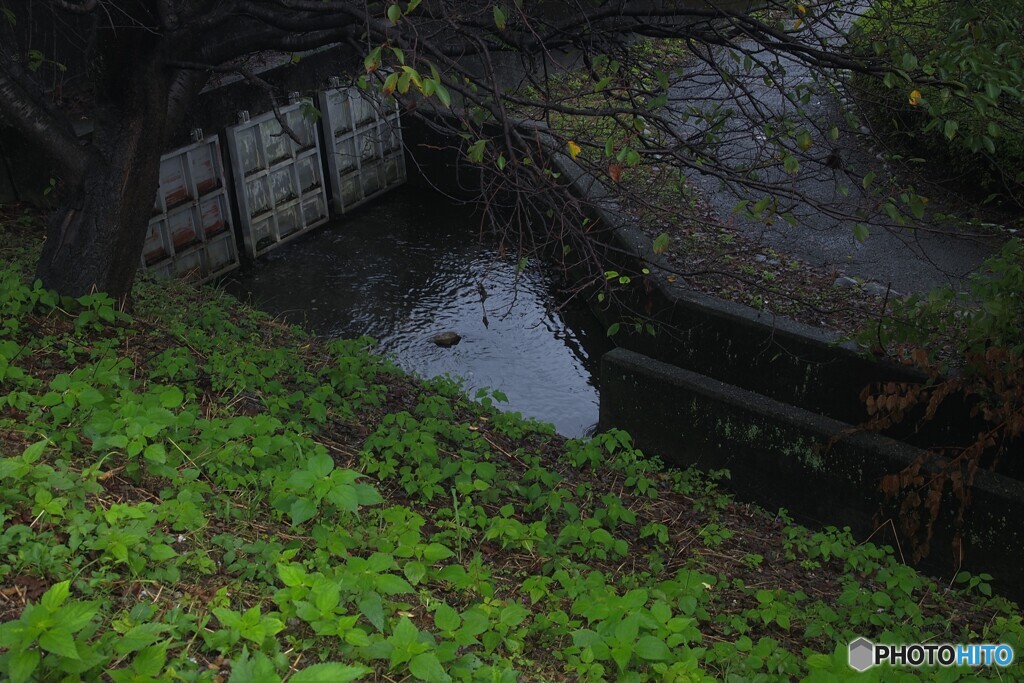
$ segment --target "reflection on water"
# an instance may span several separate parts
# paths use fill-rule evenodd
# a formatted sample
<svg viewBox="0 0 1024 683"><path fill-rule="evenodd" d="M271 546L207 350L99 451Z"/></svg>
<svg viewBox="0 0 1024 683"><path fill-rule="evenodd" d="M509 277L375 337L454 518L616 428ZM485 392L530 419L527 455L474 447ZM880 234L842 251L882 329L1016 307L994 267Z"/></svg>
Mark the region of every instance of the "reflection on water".
<svg viewBox="0 0 1024 683"><path fill-rule="evenodd" d="M601 328L582 310L555 311L552 277L532 267L518 273L515 263L498 260L493 248L479 239L479 217L465 207L450 205L433 192L402 188L306 238L276 250L226 284L226 290L264 310L303 325L324 337L374 336L403 369L428 377L446 374L462 378L468 391L484 386L502 390L509 398L507 409L554 423L560 434L578 437L595 424L598 416L597 362L608 344ZM442 349L431 341L432 336L450 329L463 337L457 346Z"/></svg>

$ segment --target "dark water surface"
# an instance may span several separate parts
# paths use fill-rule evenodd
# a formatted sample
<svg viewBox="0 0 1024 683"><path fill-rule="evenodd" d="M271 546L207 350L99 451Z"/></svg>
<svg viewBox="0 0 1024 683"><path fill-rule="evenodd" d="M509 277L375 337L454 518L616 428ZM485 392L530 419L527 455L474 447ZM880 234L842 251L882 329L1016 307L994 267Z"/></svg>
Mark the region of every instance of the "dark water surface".
<svg viewBox="0 0 1024 683"><path fill-rule="evenodd" d="M515 262L499 260L490 240L480 237L480 218L469 207L452 205L434 192L403 187L309 236L271 252L252 267L232 276L224 285L229 292L271 314L280 315L328 339L370 335L380 342L379 350L392 356L401 368L428 378L446 373L462 379L471 396L479 386L501 390L509 397L505 408L552 423L562 435L579 436L598 422L597 362L609 345L603 331L580 304L559 312L555 277L533 266L518 274ZM451 330L464 337L457 346L442 349L430 340L436 334ZM481 284L487 295L481 303Z"/></svg>

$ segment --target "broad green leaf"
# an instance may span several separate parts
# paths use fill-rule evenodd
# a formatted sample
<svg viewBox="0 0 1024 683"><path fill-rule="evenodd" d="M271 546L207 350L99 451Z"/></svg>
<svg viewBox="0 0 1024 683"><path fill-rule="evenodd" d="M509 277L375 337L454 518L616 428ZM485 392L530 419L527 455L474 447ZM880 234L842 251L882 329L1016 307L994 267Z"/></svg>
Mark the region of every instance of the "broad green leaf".
<svg viewBox="0 0 1024 683"><path fill-rule="evenodd" d="M943 130L945 136L948 140L952 140L956 136L959 126L958 122L954 120L947 120L944 125Z"/></svg>
<svg viewBox="0 0 1024 683"><path fill-rule="evenodd" d="M326 453L317 453L309 458L306 469L318 478L322 478L327 477L334 468L334 462L330 455Z"/></svg>
<svg viewBox="0 0 1024 683"><path fill-rule="evenodd" d="M648 661L668 661L671 657L671 653L665 642L651 635L645 635L638 640L635 650L637 656Z"/></svg>
<svg viewBox="0 0 1024 683"><path fill-rule="evenodd" d="M373 672L370 668L360 665L351 665L334 662L315 664L299 671L289 679L289 683L347 683Z"/></svg>
<svg viewBox="0 0 1024 683"><path fill-rule="evenodd" d="M451 550L442 544L434 542L427 545L423 551L423 559L432 563L451 557L455 554Z"/></svg>
<svg viewBox="0 0 1024 683"><path fill-rule="evenodd" d="M444 670L435 654L427 652L415 655L409 662L409 672L418 679L432 683L443 683L451 680L451 678Z"/></svg>
<svg viewBox="0 0 1024 683"><path fill-rule="evenodd" d="M444 106L450 108L451 104L451 98L450 94L444 85L440 81L435 79L434 93Z"/></svg>
<svg viewBox="0 0 1024 683"><path fill-rule="evenodd" d="M115 643L114 649L117 654L123 656L142 649L157 641L166 630L167 626L157 623L147 623L133 626Z"/></svg>
<svg viewBox="0 0 1024 683"><path fill-rule="evenodd" d="M8 653L8 673L11 683L26 683L30 678L32 674L39 665L41 657L39 651L35 649L26 649L19 651L13 651Z"/></svg>
<svg viewBox="0 0 1024 683"><path fill-rule="evenodd" d="M456 610L444 603L441 603L435 612L434 617L435 626L442 631L454 632L459 628L462 622L461 618Z"/></svg>
<svg viewBox="0 0 1024 683"><path fill-rule="evenodd" d="M616 640L625 643L631 643L636 639L639 632L639 612L632 612L616 625L614 631Z"/></svg>
<svg viewBox="0 0 1024 683"><path fill-rule="evenodd" d="M43 439L29 446L22 454L21 459L24 463L31 464L38 460L44 451L49 442L47 439Z"/></svg>
<svg viewBox="0 0 1024 683"><path fill-rule="evenodd" d="M857 241L863 243L869 236L869 231L867 226L863 223L859 223L853 226L853 230L854 236Z"/></svg>
<svg viewBox="0 0 1024 683"><path fill-rule="evenodd" d="M506 29L506 14L501 6L496 5L493 9L494 22L497 28L502 31Z"/></svg>
<svg viewBox="0 0 1024 683"><path fill-rule="evenodd" d="M289 511L292 525L298 525L316 516L318 509L317 505L305 498L298 498L293 503Z"/></svg>
<svg viewBox="0 0 1024 683"><path fill-rule="evenodd" d="M656 254L662 254L666 252L670 246L671 240L668 234L663 232L654 239L652 246L653 252Z"/></svg>
<svg viewBox="0 0 1024 683"><path fill-rule="evenodd" d="M70 581L66 580L53 585L41 596L41 603L44 608L50 612L54 612L66 601L70 594Z"/></svg>
<svg viewBox="0 0 1024 683"><path fill-rule="evenodd" d="M278 575L282 582L287 586L295 586L302 585L306 576L306 571L301 565L293 563L291 564L277 564Z"/></svg>
<svg viewBox="0 0 1024 683"><path fill-rule="evenodd" d="M360 611L378 631L383 631L385 626L385 618L382 601L380 595L374 592L365 594L359 601L358 606Z"/></svg>
<svg viewBox="0 0 1024 683"><path fill-rule="evenodd" d="M72 659L79 659L80 657L71 631L63 627L57 627L47 631L41 635L38 642L41 647L46 650L55 654Z"/></svg>
<svg viewBox="0 0 1024 683"><path fill-rule="evenodd" d="M168 386L163 389L160 394L160 403L163 408L171 409L180 406L184 398L182 391L177 386Z"/></svg>
<svg viewBox="0 0 1024 683"><path fill-rule="evenodd" d="M162 670L166 661L166 644L161 644L144 648L133 658L132 667L136 672L145 676L156 677Z"/></svg>
<svg viewBox="0 0 1024 683"><path fill-rule="evenodd" d="M156 544L151 547L148 552L151 559L158 562L167 560L177 556L177 552L169 545L165 544Z"/></svg>
<svg viewBox="0 0 1024 683"><path fill-rule="evenodd" d="M420 583L426 574L426 567L422 562L410 561L405 564L403 568L403 572L410 583L414 585Z"/></svg>
<svg viewBox="0 0 1024 683"><path fill-rule="evenodd" d="M281 678L277 673L272 662L263 652L256 651L251 654L246 646L241 655L233 661L231 674L228 683L280 683Z"/></svg>
<svg viewBox="0 0 1024 683"><path fill-rule="evenodd" d="M393 574L381 574L376 577L376 588L386 595L393 595L413 592L412 586L404 579Z"/></svg>
<svg viewBox="0 0 1024 683"><path fill-rule="evenodd" d="M397 24L400 19L402 15L401 7L396 3L389 6L386 12L387 17L392 24Z"/></svg>
<svg viewBox="0 0 1024 683"><path fill-rule="evenodd" d="M162 464L166 462L166 452L162 443L154 443L147 446L143 452L143 456L146 461L158 464Z"/></svg>
<svg viewBox="0 0 1024 683"><path fill-rule="evenodd" d="M92 601L73 601L65 605L59 612L60 624L65 628L74 633L85 627L91 621L98 611L98 602Z"/></svg>
<svg viewBox="0 0 1024 683"><path fill-rule="evenodd" d="M319 582L314 586L313 593L313 602L317 609L325 616L331 614L338 605L340 601L340 590L338 585L330 581Z"/></svg>

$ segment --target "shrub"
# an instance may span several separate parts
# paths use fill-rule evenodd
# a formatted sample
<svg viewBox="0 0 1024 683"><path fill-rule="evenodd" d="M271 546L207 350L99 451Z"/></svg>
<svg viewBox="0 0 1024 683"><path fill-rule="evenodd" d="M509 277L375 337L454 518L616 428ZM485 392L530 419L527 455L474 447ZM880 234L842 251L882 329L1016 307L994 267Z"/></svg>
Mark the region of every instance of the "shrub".
<svg viewBox="0 0 1024 683"><path fill-rule="evenodd" d="M970 188L968 194L984 193L989 200L1009 201L1024 207L1024 24L1016 0L985 0L969 3L958 0L880 0L857 22L851 38L856 50L888 57L892 70L883 76L856 75L851 84L871 123L911 156L929 161L944 179L969 180L977 186Z"/></svg>

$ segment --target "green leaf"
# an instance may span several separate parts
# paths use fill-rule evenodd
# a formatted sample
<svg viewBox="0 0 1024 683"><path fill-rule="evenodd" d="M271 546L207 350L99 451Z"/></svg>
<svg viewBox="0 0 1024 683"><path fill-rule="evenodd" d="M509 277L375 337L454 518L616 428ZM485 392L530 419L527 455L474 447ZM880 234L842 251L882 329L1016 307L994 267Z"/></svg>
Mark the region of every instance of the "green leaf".
<svg viewBox="0 0 1024 683"><path fill-rule="evenodd" d="M632 612L615 626L614 632L616 640L623 643L632 643L637 637L639 630L639 612Z"/></svg>
<svg viewBox="0 0 1024 683"><path fill-rule="evenodd" d="M949 140L953 139L957 133L959 126L958 122L954 120L947 120L944 125L943 130L945 137Z"/></svg>
<svg viewBox="0 0 1024 683"><path fill-rule="evenodd" d="M148 553L151 559L158 562L167 560L177 556L177 552L169 545L165 544L155 544L149 549Z"/></svg>
<svg viewBox="0 0 1024 683"><path fill-rule="evenodd" d="M177 386L168 386L160 393L160 403L163 408L171 409L180 406L184 398L182 391Z"/></svg>
<svg viewBox="0 0 1024 683"><path fill-rule="evenodd" d="M467 150L467 157L472 161L476 163L482 163L486 145L486 139L480 139L473 143Z"/></svg>
<svg viewBox="0 0 1024 683"><path fill-rule="evenodd" d="M22 454L21 459L24 463L31 464L38 460L44 451L49 442L46 438L29 446Z"/></svg>
<svg viewBox="0 0 1024 683"><path fill-rule="evenodd" d="M386 16L392 24L397 24L402 15L401 7L396 3L389 6L386 12Z"/></svg>
<svg viewBox="0 0 1024 683"><path fill-rule="evenodd" d="M315 664L299 671L289 679L289 683L347 683L373 672L370 668L360 665L351 665L332 662L328 663Z"/></svg>
<svg viewBox="0 0 1024 683"><path fill-rule="evenodd" d="M518 626L529 614L529 610L517 603L512 603L503 608L500 615L500 623L509 626Z"/></svg>
<svg viewBox="0 0 1024 683"><path fill-rule="evenodd" d="M819 653L809 655L806 661L809 669L828 669L832 663L832 658L827 655Z"/></svg>
<svg viewBox="0 0 1024 683"><path fill-rule="evenodd" d="M651 635L645 635L638 640L635 650L638 657L650 661L667 661L672 657L669 649L665 642Z"/></svg>
<svg viewBox="0 0 1024 683"><path fill-rule="evenodd" d="M166 661L166 645L162 644L148 647L141 650L134 658L132 664L132 668L141 675L155 677L160 673L163 668Z"/></svg>
<svg viewBox="0 0 1024 683"><path fill-rule="evenodd" d="M359 498L355 487L351 485L342 484L340 485L335 485L328 493L326 497L328 501L335 505L341 511L352 513L357 513L359 506Z"/></svg>
<svg viewBox="0 0 1024 683"><path fill-rule="evenodd" d="M335 583L331 582L319 583L314 588L313 603L322 615L330 615L340 602L340 587Z"/></svg>
<svg viewBox="0 0 1024 683"><path fill-rule="evenodd" d="M360 611L378 631L383 631L386 622L381 598L379 594L372 592L363 596L358 603Z"/></svg>
<svg viewBox="0 0 1024 683"><path fill-rule="evenodd" d="M430 682L430 683L451 681L451 677L444 671L436 655L432 653L427 652L416 655L409 661L409 670L417 679Z"/></svg>
<svg viewBox="0 0 1024 683"><path fill-rule="evenodd" d="M434 93L446 108L450 108L451 104L451 97L449 92L443 84L439 80L435 80Z"/></svg>
<svg viewBox="0 0 1024 683"><path fill-rule="evenodd" d="M496 5L493 9L494 22L497 28L501 31L505 30L506 26L506 16L502 7Z"/></svg>
<svg viewBox="0 0 1024 683"><path fill-rule="evenodd" d="M55 654L75 660L80 659L71 631L63 627L57 627L47 631L41 635L38 642L41 647L46 650Z"/></svg>
<svg viewBox="0 0 1024 683"><path fill-rule="evenodd" d="M426 567L422 562L410 561L405 564L403 568L403 572L410 583L414 585L420 583L426 574Z"/></svg>
<svg viewBox="0 0 1024 683"><path fill-rule="evenodd" d="M11 683L24 683L29 680L32 674L39 665L41 657L39 651L35 649L26 649L19 651L13 651L8 654L8 673Z"/></svg>
<svg viewBox="0 0 1024 683"><path fill-rule="evenodd" d="M66 601L70 594L70 581L66 580L54 585L45 592L41 598L41 603L44 608L50 612L54 612Z"/></svg>
<svg viewBox="0 0 1024 683"><path fill-rule="evenodd" d="M241 656L233 660L231 674L228 683L280 683L281 678L277 673L272 662L264 653L257 651L251 654L245 646Z"/></svg>
<svg viewBox="0 0 1024 683"><path fill-rule="evenodd" d="M423 559L432 563L454 556L454 552L442 544L434 542L427 545L423 551Z"/></svg>
<svg viewBox="0 0 1024 683"><path fill-rule="evenodd" d="M299 498L294 501L289 511L293 526L300 524L312 518L317 514L318 506L306 498Z"/></svg>
<svg viewBox="0 0 1024 683"><path fill-rule="evenodd" d="M876 175L873 170L865 175L862 181L862 188L867 189L875 179Z"/></svg>
<svg viewBox="0 0 1024 683"><path fill-rule="evenodd" d="M322 478L327 477L334 468L334 462L330 455L326 453L319 453L310 457L307 463L306 469L318 478Z"/></svg>
<svg viewBox="0 0 1024 683"><path fill-rule="evenodd" d="M854 225L853 229L854 237L858 242L863 243L869 236L869 230L867 226L863 223L859 223Z"/></svg>
<svg viewBox="0 0 1024 683"><path fill-rule="evenodd" d="M98 603L94 601L85 602L83 601L77 601L66 604L60 611L59 616L61 625L73 633L77 632L89 624L98 611Z"/></svg>
<svg viewBox="0 0 1024 683"><path fill-rule="evenodd" d="M162 634L168 627L158 623L145 623L133 627L126 632L115 644L114 649L118 655L123 656L142 649L150 645L160 638Z"/></svg>
<svg viewBox="0 0 1024 683"><path fill-rule="evenodd" d="M166 463L166 452L162 443L154 443L147 446L143 452L143 456L146 461L161 464Z"/></svg>
<svg viewBox="0 0 1024 683"><path fill-rule="evenodd" d="M462 621L457 611L446 604L441 603L435 612L434 617L435 626L442 631L455 632L460 626Z"/></svg>
<svg viewBox="0 0 1024 683"><path fill-rule="evenodd" d="M306 571L301 565L294 563L290 564L277 564L278 575L282 582L287 586L295 586L302 585L306 576Z"/></svg>
<svg viewBox="0 0 1024 683"><path fill-rule="evenodd" d="M376 588L386 595L393 595L413 592L412 586L404 579L398 576L391 574L381 574L376 577Z"/></svg>
<svg viewBox="0 0 1024 683"><path fill-rule="evenodd" d="M671 241L668 233L662 233L656 237L652 245L653 252L656 254L663 254L668 250Z"/></svg>

